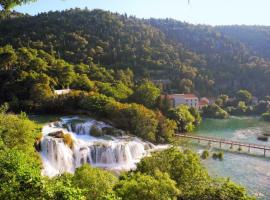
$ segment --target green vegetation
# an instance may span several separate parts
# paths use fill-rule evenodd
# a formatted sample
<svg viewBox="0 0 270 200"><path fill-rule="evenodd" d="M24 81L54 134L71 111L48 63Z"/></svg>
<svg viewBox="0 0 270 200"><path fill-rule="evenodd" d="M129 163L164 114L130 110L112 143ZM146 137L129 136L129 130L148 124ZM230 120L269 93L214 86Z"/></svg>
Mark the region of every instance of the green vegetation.
<svg viewBox="0 0 270 200"><path fill-rule="evenodd" d="M257 139L261 141L267 142L268 140L268 136L263 135L259 135L258 137L257 135Z"/></svg>
<svg viewBox="0 0 270 200"><path fill-rule="evenodd" d="M228 180L218 179L219 180L210 178L205 169L201 166L200 162L200 158L194 153L188 150L181 153L177 148L173 148L160 152L153 153L152 157L146 157L139 163L136 171L148 175L155 176L155 171L158 170L161 172L169 174L170 178L176 182L176 186L181 192L177 199L189 200L204 199L208 200L213 199L218 199L222 200L231 199L237 199L250 200L254 198L249 197L244 189Z"/></svg>
<svg viewBox="0 0 270 200"><path fill-rule="evenodd" d="M267 112L262 114L262 119L266 121L270 121L270 112Z"/></svg>
<svg viewBox="0 0 270 200"><path fill-rule="evenodd" d="M109 172L89 166L90 165L86 164L76 170L76 171L73 178L74 180L74 185L78 187L79 188L83 189L85 195L87 199L89 199L104 200L105 196L113 193L113 187L117 181L117 178Z"/></svg>
<svg viewBox="0 0 270 200"><path fill-rule="evenodd" d="M163 173L159 171L155 171L153 175L142 174L138 172L139 173L130 174L121 178L119 182L115 185L117 195L123 199L128 200L140 200L144 199L157 200L176 200L180 193L181 192L177 189L175 181L172 180L167 173Z"/></svg>
<svg viewBox="0 0 270 200"><path fill-rule="evenodd" d="M30 114L29 119L32 121L41 126L42 126L48 123L52 122L59 121L59 120L61 116L59 115L47 115L43 114L45 115L31 115Z"/></svg>
<svg viewBox="0 0 270 200"><path fill-rule="evenodd" d="M36 1L37 0L1 0L0 3L1 10L2 9L6 12L11 10L13 7L24 4Z"/></svg>
<svg viewBox="0 0 270 200"><path fill-rule="evenodd" d="M225 119L229 117L229 114L224 110L222 108L215 104L211 104L213 105L209 105L202 108L202 116L208 118L212 118Z"/></svg>
<svg viewBox="0 0 270 200"><path fill-rule="evenodd" d="M236 94L236 100L239 102L244 102L246 104L250 103L252 99L252 95L249 91L245 90L239 90Z"/></svg>
<svg viewBox="0 0 270 200"><path fill-rule="evenodd" d="M2 199L35 199L35 197L38 199L42 199L38 196L43 193L40 171L38 163L25 153L21 150L7 149L9 150L1 150L0 157L0 177L1 175L0 184L1 184L0 197Z"/></svg>
<svg viewBox="0 0 270 200"><path fill-rule="evenodd" d="M193 131L195 127L194 124L198 122L196 120L195 122L195 117L190 113L189 108L189 107L185 105L181 105L177 107L177 108L169 110L168 114L169 118L175 121L177 125L177 130L180 132L189 132Z"/></svg>
<svg viewBox="0 0 270 200"><path fill-rule="evenodd" d="M160 89L159 89L152 83L148 81L141 84L136 88L132 98L134 101L143 105L144 105L149 108L154 108L156 105L158 99L160 95Z"/></svg>
<svg viewBox="0 0 270 200"><path fill-rule="evenodd" d="M219 159L221 162L224 158L224 153L222 152L216 152L218 153L214 152L212 155L213 159Z"/></svg>
<svg viewBox="0 0 270 200"><path fill-rule="evenodd" d="M252 106L252 94L261 97L269 94L270 81L269 76L270 63L265 54L255 55L249 48L250 44L241 39L235 41L230 39L220 27L196 26L168 19L164 20L151 19L147 20L96 10L91 11L76 9L66 11L43 13L36 16L21 15L7 12L0 20L0 103L9 102L10 111L18 113L22 111L47 114L84 114L107 120L114 126L151 142L164 143L172 141L175 132L191 132L201 121L200 113L195 109L182 105L176 108L170 108L169 101L161 102L160 94L174 92L197 93L203 96L215 96L221 93L233 96L220 95L215 103L203 108L201 116L213 118L226 118L231 114L241 115L250 114L262 114L263 119L270 120L268 97L264 101ZM40 127L28 119L24 113L18 115L6 113L8 107L4 106L0 108L0 199L54 199L69 200L98 199L102 200L139 199L159 200L157 199L206 200L218 199L222 200L233 199L251 200L244 189L228 180L220 180L212 179L201 165L199 156L190 151L182 152L174 148L155 153L150 157L144 158L138 165L137 170L123 174L118 178L106 171L85 165L77 169L74 175L66 174L50 179L41 176L39 157L35 149L40 150ZM16 6L29 1L1 1L0 6L5 12ZM71 135L56 131L54 137L61 137L69 147L74 148ZM71 93L57 96L53 90L71 88ZM96 136L104 135L102 130L97 130L94 126L90 133ZM223 160L223 153L221 152L212 156ZM40 124L52 119L36 119ZM205 152L203 157L208 157L210 153Z"/></svg>
<svg viewBox="0 0 270 200"><path fill-rule="evenodd" d="M92 87L85 75L89 76L84 69L94 64L101 65L109 69L119 70L130 69L134 72L136 79L147 78L158 80L169 79L169 90L188 93L196 91L203 95L231 94L243 88L248 90L257 96L268 95L269 81L269 54L265 53L264 48L268 42L267 35L269 28L265 27L252 27L250 31L258 31L256 38L261 41L259 46L252 38L252 45L245 37L248 31L233 37L231 31L225 31L221 28L202 25L193 25L169 19L156 19L144 20L99 10L88 11L88 10L73 9L68 11L43 13L36 16L29 16L17 14L0 21L0 46L10 44L16 49L23 47L42 50L58 59L62 59L73 65L77 72L84 79L73 82L71 79L61 86L68 85L72 82L79 89L88 89ZM130 80L118 72L117 79L127 85ZM69 66L65 66L62 73L67 77L74 74L68 72ZM101 72L94 72L91 81L105 74ZM39 59L32 62L32 66L43 66ZM240 31L246 27L234 27L234 33ZM112 82L105 79L100 82ZM110 73L106 77L111 78ZM260 52L259 55L253 52ZM86 84L77 83L79 81Z"/></svg>
<svg viewBox="0 0 270 200"><path fill-rule="evenodd" d="M203 159L207 159L210 155L209 151L208 150L204 150L202 153L201 158Z"/></svg>
<svg viewBox="0 0 270 200"><path fill-rule="evenodd" d="M39 136L40 129L39 128L36 124L29 120L25 114L26 113L21 113L20 115L6 114L1 108L2 112L0 112L0 145L1 149L14 149L22 151L26 153L27 154L34 156L35 154L35 150L33 145L35 142L35 138Z"/></svg>
<svg viewBox="0 0 270 200"><path fill-rule="evenodd" d="M63 138L64 143L72 149L74 144L73 145L73 140L70 134L65 134L64 133Z"/></svg>
<svg viewBox="0 0 270 200"><path fill-rule="evenodd" d="M101 131L96 125L94 125L91 127L90 134L91 135L97 137L99 137L103 135L102 129Z"/></svg>
<svg viewBox="0 0 270 200"><path fill-rule="evenodd" d="M82 166L76 170L74 175L70 174L64 174L50 179L41 176L41 165L38 158L33 146L36 134L36 129L25 129L27 125L35 125L22 114L18 116L10 114L4 113L5 107L1 107L0 130L5 130L5 134L1 135L0 162L0 173L1 179L0 195L1 199L50 199L72 200L76 199L80 200L89 199L111 200L130 199L151 199L155 200L164 199L187 199L207 199L212 200L214 195L218 199L235 199L240 198L244 200L251 200L252 198L248 196L243 188L227 180L217 180L210 178L205 169L201 166L199 157L194 153L190 151L181 152L177 148L173 148L160 152L153 153L152 157L145 157L138 165L137 170L124 173L118 178L113 175L109 172L86 165ZM23 145L23 141L15 140L15 138L19 136L14 133L20 133L29 139ZM60 132L55 135L62 136ZM11 143L11 138L15 141ZM28 143L30 140L32 144Z"/></svg>

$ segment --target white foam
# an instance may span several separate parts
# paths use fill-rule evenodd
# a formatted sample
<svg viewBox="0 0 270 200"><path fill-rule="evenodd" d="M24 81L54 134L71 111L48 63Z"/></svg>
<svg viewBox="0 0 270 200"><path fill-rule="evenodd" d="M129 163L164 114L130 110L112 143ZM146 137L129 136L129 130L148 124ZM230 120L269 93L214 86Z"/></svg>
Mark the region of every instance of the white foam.
<svg viewBox="0 0 270 200"><path fill-rule="evenodd" d="M157 150L167 148L167 146L165 145L156 146L150 143L142 141L139 138L126 136L124 137L114 137L110 136L109 139L99 138L89 135L91 128L94 123L100 130L104 127L111 127L103 122L99 122L95 120L89 119L81 123L77 123L75 127L73 127L75 132L72 132L72 128L69 123L73 120L78 120L78 117L67 118L69 117L63 117L60 122L51 123L43 127L43 137L41 143L42 152L41 153L44 168L42 174L48 176L53 176L65 172L73 173L75 169L81 166L82 164L87 163L96 167L100 167L112 170L127 170L134 169L142 157L149 155L153 150ZM62 131L71 135L74 144L72 149L63 142L63 139L59 138L55 138L47 135L50 133L56 132L57 131ZM68 127L67 129L63 127Z"/></svg>

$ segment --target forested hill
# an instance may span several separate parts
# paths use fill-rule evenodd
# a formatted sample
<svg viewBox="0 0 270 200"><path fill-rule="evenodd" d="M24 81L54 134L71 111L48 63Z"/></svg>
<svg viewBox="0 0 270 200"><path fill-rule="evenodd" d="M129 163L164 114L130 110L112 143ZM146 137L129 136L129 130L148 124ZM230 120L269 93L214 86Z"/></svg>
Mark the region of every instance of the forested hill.
<svg viewBox="0 0 270 200"><path fill-rule="evenodd" d="M243 37L237 36L236 31L226 31L226 27L197 26L173 20L160 20L154 19L148 20L97 10L92 11L75 9L65 11L44 13L36 16L20 16L0 21L0 46L11 44L14 48L25 47L44 50L56 58L60 58L74 64L82 63L91 65L93 63L116 69L123 68L130 68L134 71L137 78L147 77L153 79L168 79L172 81L171 88L180 92L197 92L202 95L215 95L219 93L230 93L244 88L259 96L269 94L270 82L270 65L267 54L260 45ZM258 33L259 41L267 40L267 36L261 38Z"/></svg>
<svg viewBox="0 0 270 200"><path fill-rule="evenodd" d="M246 45L251 49L259 56L265 57L269 59L270 59L270 27L264 26L247 26L241 25L243 26L222 26L216 27L217 30L227 35L233 39L240 41Z"/></svg>

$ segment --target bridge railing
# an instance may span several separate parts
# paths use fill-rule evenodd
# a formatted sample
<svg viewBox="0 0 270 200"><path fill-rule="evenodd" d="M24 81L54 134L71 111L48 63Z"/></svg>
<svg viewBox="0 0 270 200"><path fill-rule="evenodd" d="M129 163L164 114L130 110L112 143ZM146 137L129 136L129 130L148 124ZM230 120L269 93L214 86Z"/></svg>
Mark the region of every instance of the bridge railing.
<svg viewBox="0 0 270 200"><path fill-rule="evenodd" d="M179 137L187 138L189 139L200 140L212 142L227 144L232 145L245 147L259 149L270 150L270 146L257 144L251 143L247 143L239 141L229 140L229 139L213 137L205 136L190 135L184 134L175 134Z"/></svg>

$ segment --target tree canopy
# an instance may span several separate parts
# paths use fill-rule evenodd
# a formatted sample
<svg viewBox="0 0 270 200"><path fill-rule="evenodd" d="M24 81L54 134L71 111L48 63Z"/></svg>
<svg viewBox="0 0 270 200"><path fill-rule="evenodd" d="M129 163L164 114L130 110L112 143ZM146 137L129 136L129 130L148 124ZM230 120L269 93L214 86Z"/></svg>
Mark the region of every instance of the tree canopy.
<svg viewBox="0 0 270 200"><path fill-rule="evenodd" d="M160 82L168 91L187 92L197 92L203 95L231 94L243 88L247 89L257 96L266 96L269 92L269 56L261 53L257 54L257 50L262 52L262 45L255 46L246 40L242 34L235 39L231 38L231 33L221 28L201 25L193 25L170 19L155 19L145 20L100 10L72 9L67 11L43 13L36 16L18 16L1 20L0 25L0 46L10 44L16 49L24 47L45 51L58 59L62 59L71 64L101 65L109 69L129 69L133 71L136 79L150 78ZM62 66L65 81L59 80L63 87L69 86L73 75L69 72L70 66ZM256 36L264 45L268 43L266 36L270 29L257 26L258 32L262 32L263 37ZM14 59L13 55L8 52L0 58L7 60ZM124 81L124 76L119 71L116 76L121 79L128 86L129 78ZM31 64L43 66L39 61L35 60ZM8 62L3 65L8 69L12 62ZM236 31L241 31L242 27L235 27ZM92 75L101 76L101 72ZM250 30L254 33L255 26Z"/></svg>
<svg viewBox="0 0 270 200"><path fill-rule="evenodd" d="M37 0L0 0L0 4L1 8L5 11L11 11L9 10L16 6L32 2L33 2Z"/></svg>

